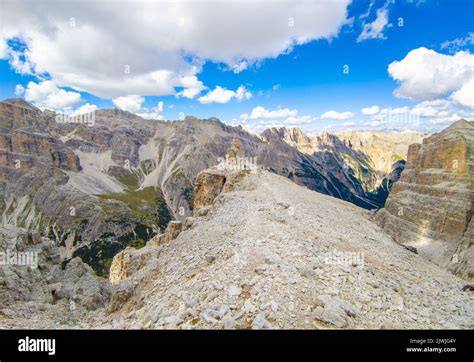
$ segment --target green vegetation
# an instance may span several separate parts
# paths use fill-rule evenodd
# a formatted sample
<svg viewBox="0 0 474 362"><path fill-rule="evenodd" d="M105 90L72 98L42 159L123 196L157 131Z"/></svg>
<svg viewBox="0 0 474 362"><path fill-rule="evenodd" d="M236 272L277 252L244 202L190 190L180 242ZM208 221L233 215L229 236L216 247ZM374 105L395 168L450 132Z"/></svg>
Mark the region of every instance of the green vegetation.
<svg viewBox="0 0 474 362"><path fill-rule="evenodd" d="M116 176L115 176L117 180L126 186L130 189L136 189L138 186L139 182L139 178L137 174L130 170L124 169L122 168L118 170Z"/></svg>
<svg viewBox="0 0 474 362"><path fill-rule="evenodd" d="M194 188L192 184L190 182L185 188L183 191L183 195L187 202L191 210L193 210L194 204Z"/></svg>
<svg viewBox="0 0 474 362"><path fill-rule="evenodd" d="M128 246L133 247L131 248L139 249L144 247L146 243L143 239L138 238L136 239L130 243L129 244Z"/></svg>
<svg viewBox="0 0 474 362"><path fill-rule="evenodd" d="M185 177L180 167L177 167L176 169L172 171L171 176L174 177Z"/></svg>
<svg viewBox="0 0 474 362"><path fill-rule="evenodd" d="M128 191L124 193L97 195L102 199L100 206L105 213L111 216L117 221L127 219L138 221L151 226L160 227L167 225L171 218L171 216L163 196L159 189L152 187L148 187L140 190Z"/></svg>

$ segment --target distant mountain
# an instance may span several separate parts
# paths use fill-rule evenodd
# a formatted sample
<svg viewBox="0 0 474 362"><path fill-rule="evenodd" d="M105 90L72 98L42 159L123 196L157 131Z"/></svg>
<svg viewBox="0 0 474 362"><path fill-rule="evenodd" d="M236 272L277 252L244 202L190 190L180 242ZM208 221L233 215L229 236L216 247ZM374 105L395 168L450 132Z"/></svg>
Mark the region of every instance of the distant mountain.
<svg viewBox="0 0 474 362"><path fill-rule="evenodd" d="M59 245L62 260L69 260L75 256L79 256L101 274L106 274L113 256L127 245L142 246L173 219L182 220L192 214L195 180L200 171L217 164L235 139L240 142L247 157L256 157L257 164L310 189L348 201L368 209L377 208L383 205L392 181L396 180L403 165L399 162L388 176L387 169L379 170L372 158L377 152L366 154L363 148L330 134L309 138L296 128L268 129L260 135L251 134L240 127L227 126L214 117L203 121L190 116L182 121L170 121L146 120L128 112L117 110L99 110L94 113L93 124L57 122L57 114L47 110L43 111L22 100L11 99L0 103L0 207L3 225L13 225L27 229L54 240ZM389 140L380 149L380 154L391 154ZM371 152L377 148L371 144ZM389 176L391 181L383 183Z"/></svg>
<svg viewBox="0 0 474 362"><path fill-rule="evenodd" d="M430 134L421 134L417 132L409 131L399 132L361 131L351 131L336 132L335 135L352 148L360 151L369 156L373 163L375 171L387 174L393 170L393 164L398 161L402 160L406 160L406 156L410 145L414 143L419 143Z"/></svg>
<svg viewBox="0 0 474 362"><path fill-rule="evenodd" d="M472 221L474 210L474 122L460 120L441 132L424 139L422 143L410 145L406 167L391 193L384 208L377 212L376 216L380 225L399 242L416 248L419 253L435 263L467 278L474 279L474 250L472 246L474 239L474 229Z"/></svg>

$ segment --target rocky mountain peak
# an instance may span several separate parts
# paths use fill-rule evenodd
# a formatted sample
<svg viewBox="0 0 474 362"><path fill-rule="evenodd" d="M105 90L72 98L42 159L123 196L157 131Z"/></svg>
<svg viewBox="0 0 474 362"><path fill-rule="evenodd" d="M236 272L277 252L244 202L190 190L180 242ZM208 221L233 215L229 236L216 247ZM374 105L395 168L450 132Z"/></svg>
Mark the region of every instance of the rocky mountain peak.
<svg viewBox="0 0 474 362"><path fill-rule="evenodd" d="M18 108L22 108L38 112L42 111L37 107L32 104L21 98L9 98L11 99L6 99L1 102L2 103L12 105L17 107Z"/></svg>

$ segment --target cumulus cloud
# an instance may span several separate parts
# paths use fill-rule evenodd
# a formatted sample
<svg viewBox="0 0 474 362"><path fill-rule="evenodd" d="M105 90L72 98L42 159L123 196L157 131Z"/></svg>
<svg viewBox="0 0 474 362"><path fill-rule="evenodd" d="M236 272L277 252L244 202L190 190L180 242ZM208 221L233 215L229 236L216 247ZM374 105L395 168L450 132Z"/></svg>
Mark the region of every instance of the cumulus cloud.
<svg viewBox="0 0 474 362"><path fill-rule="evenodd" d="M240 117L242 121L250 120L263 119L286 118L290 117L294 117L298 114L298 110L291 110L287 108L278 108L274 110L268 110L261 106L256 106L252 111L250 115L246 114L242 114Z"/></svg>
<svg viewBox="0 0 474 362"><path fill-rule="evenodd" d="M452 108L452 105L450 101L442 99L438 99L440 100L426 101L422 102L413 107L413 112L415 112L422 117L443 117L447 116Z"/></svg>
<svg viewBox="0 0 474 362"><path fill-rule="evenodd" d="M347 8L350 0L319 1L291 0L279 1L269 6L267 1L257 0L249 6L242 6L241 1L233 0L219 2L185 1L121 1L119 6L105 6L102 1L88 3L86 8L79 2L61 2L41 0L32 2L7 1L1 8L5 15L0 32L0 57L8 58L17 71L38 76L46 75L60 87L71 87L78 91L85 91L100 97L112 99L132 94L140 96L155 96L175 94L193 99L204 89L197 77L206 60L225 64L227 68L236 72L244 71L248 66L266 58L273 58L290 51L296 46L318 39L328 39L337 36L341 27L347 22ZM25 45L24 49L5 49L5 40L19 38ZM288 20L290 16L297 20L297 26L288 26Z"/></svg>
<svg viewBox="0 0 474 362"><path fill-rule="evenodd" d="M273 127L290 127L307 125L318 119L311 115L300 115L296 109L292 109L279 107L273 110L269 110L261 106L254 107L250 113L251 114L245 113L240 115L240 122L243 122L247 130L258 131ZM235 122L239 122L236 119Z"/></svg>
<svg viewBox="0 0 474 362"><path fill-rule="evenodd" d="M452 94L451 98L455 101L460 105L465 107L474 108L474 79L472 79L465 84L457 91Z"/></svg>
<svg viewBox="0 0 474 362"><path fill-rule="evenodd" d="M161 100L157 103L156 107L143 107L143 103L145 102L145 98L138 95L130 95L113 99L113 103L120 109L133 113L134 113L143 118L150 119L163 119L162 113L164 108L164 104Z"/></svg>
<svg viewBox="0 0 474 362"><path fill-rule="evenodd" d="M24 90L24 94L25 100L33 103L40 108L45 108L55 110L65 110L69 109L81 101L81 97L80 93L61 89L53 82L49 80L38 83L32 81L28 83L26 90Z"/></svg>
<svg viewBox="0 0 474 362"><path fill-rule="evenodd" d="M229 90L220 86L216 86L214 90L210 91L205 95L199 98L198 97L198 101L203 104L216 103L220 103L222 104L227 103L233 99L235 99L239 101L246 100L250 99L252 96L251 92L247 90L244 86L240 86L236 91Z"/></svg>
<svg viewBox="0 0 474 362"><path fill-rule="evenodd" d="M460 51L453 55L447 55L441 54L423 47L420 47L409 52L403 60L392 62L388 67L388 72L391 77L399 82L399 87L394 91L394 95L401 98L405 98L417 100L434 100L448 96L454 92L460 91L456 97L463 99L463 102L469 104L459 94L465 94L460 90L474 78L474 55L466 51ZM470 88L463 88L467 90Z"/></svg>
<svg viewBox="0 0 474 362"><path fill-rule="evenodd" d="M244 86L240 86L235 93L235 97L238 101L247 100L251 98L252 98L252 93L245 88Z"/></svg>
<svg viewBox="0 0 474 362"><path fill-rule="evenodd" d="M87 103L79 107L73 112L72 116L80 115L93 112L99 108L97 106L92 104Z"/></svg>
<svg viewBox="0 0 474 362"><path fill-rule="evenodd" d="M380 111L380 107L375 105L374 106L363 108L362 107L362 111L361 109L362 114L367 115L372 115L376 114Z"/></svg>
<svg viewBox="0 0 474 362"><path fill-rule="evenodd" d="M343 112L332 111L334 110L326 112L320 116L324 119L339 120L344 120L353 117L354 115L353 113L348 111L344 112Z"/></svg>
<svg viewBox="0 0 474 362"><path fill-rule="evenodd" d="M184 97L189 99L193 99L194 98L202 92L206 88L202 82L195 76L193 75L194 76L183 77L181 78L181 82L184 89L176 94L179 97Z"/></svg>
<svg viewBox="0 0 474 362"><path fill-rule="evenodd" d="M141 109L142 105L145 100L146 99L138 95L127 95L129 96L124 96L113 99L113 103L120 109L133 113L137 112Z"/></svg>

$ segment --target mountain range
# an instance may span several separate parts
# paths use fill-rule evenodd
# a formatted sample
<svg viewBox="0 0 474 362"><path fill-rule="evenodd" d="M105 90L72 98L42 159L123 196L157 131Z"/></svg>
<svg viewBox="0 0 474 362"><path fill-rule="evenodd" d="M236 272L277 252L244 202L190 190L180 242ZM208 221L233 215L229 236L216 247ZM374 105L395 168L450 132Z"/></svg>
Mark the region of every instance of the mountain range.
<svg viewBox="0 0 474 362"><path fill-rule="evenodd" d="M258 135L225 124L214 118L203 120L189 117L181 121L147 120L120 110L98 110L89 124L58 123L58 115L14 98L0 103L0 201L2 220L0 227L0 252L0 324L6 328L180 328L184 329L349 328L473 328L471 281L473 277L472 231L473 197L473 123L462 119L438 134L349 132L308 136L296 128L270 128Z"/></svg>
<svg viewBox="0 0 474 362"><path fill-rule="evenodd" d="M383 205L393 182L397 180L403 168L409 144L422 139L423 135L414 133L401 136L363 133L345 134L341 136L325 133L310 138L297 128L271 128L258 135L248 132L241 127L231 127L214 118L204 120L188 117L181 121L147 120L131 113L115 109L94 111L94 124L57 122L58 114L48 110L43 111L21 99L10 99L0 102L0 199L3 225L14 225L54 240L60 247L61 259L66 261L78 255L101 275L106 275L113 256L127 245L143 246L152 236L165 229L171 219L181 220L192 214L195 180L200 171L217 164L234 140L238 140L247 156L254 158L259 166L313 190L345 200L367 209L378 209Z"/></svg>

